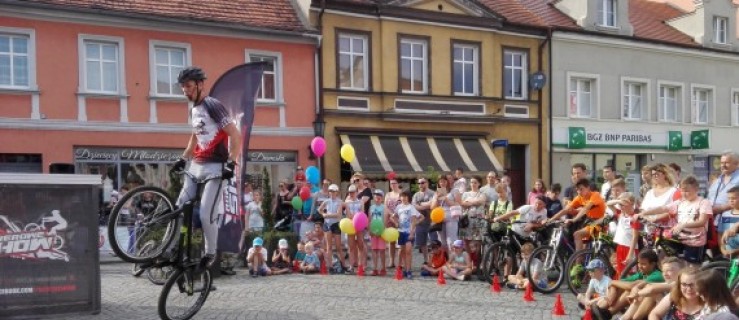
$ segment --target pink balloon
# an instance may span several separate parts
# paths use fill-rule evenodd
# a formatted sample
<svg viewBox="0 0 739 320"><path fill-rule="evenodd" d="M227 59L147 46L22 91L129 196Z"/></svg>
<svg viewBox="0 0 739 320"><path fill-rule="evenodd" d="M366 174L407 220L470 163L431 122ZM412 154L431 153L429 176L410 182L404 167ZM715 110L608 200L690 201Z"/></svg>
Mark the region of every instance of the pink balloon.
<svg viewBox="0 0 739 320"><path fill-rule="evenodd" d="M304 201L306 201L311 196L310 189L308 186L304 186L300 189L299 194L300 198Z"/></svg>
<svg viewBox="0 0 739 320"><path fill-rule="evenodd" d="M326 143L324 139L324 138L317 136L318 137L314 137L311 143L311 149L316 156L320 157L325 153L326 149Z"/></svg>
<svg viewBox="0 0 739 320"><path fill-rule="evenodd" d="M359 212L354 215L353 220L354 227L356 231L356 232L360 232L364 230L368 225L369 221L367 215L363 212Z"/></svg>

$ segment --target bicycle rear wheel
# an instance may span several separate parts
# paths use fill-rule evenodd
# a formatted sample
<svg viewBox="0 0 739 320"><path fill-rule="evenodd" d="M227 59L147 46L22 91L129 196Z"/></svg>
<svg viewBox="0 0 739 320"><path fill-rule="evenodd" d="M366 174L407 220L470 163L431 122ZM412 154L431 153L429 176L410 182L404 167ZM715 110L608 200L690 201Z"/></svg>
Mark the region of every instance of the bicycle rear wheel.
<svg viewBox="0 0 739 320"><path fill-rule="evenodd" d="M565 270L567 271L567 283L571 292L575 295L586 292L590 279L589 273L585 270L585 266L593 259L600 259L606 266L605 274L612 278L614 273L613 269L610 264L610 258L601 253L594 253L594 249L589 248L576 251L567 262Z"/></svg>
<svg viewBox="0 0 739 320"><path fill-rule="evenodd" d="M171 266L165 266L160 268L154 267L147 269L147 277L149 281L156 285L161 285L165 284L167 280L174 272L174 268Z"/></svg>
<svg viewBox="0 0 739 320"><path fill-rule="evenodd" d="M179 221L173 214L175 210L174 202L170 198L166 191L156 187L146 186L133 189L122 197L111 212L108 224L108 236L111 247L117 256L126 262L137 263L149 262L161 256L170 245L177 234ZM146 245L150 246L143 250Z"/></svg>
<svg viewBox="0 0 739 320"><path fill-rule="evenodd" d="M544 246L535 249L532 253L527 266L529 282L533 284L534 290L543 293L551 293L559 289L565 277L565 263L562 256L550 246ZM536 271L532 263L536 258L541 265ZM538 279L533 278L536 276Z"/></svg>
<svg viewBox="0 0 739 320"><path fill-rule="evenodd" d="M159 298L158 305L158 312L161 319L168 320L184 320L192 318L200 309L206 301L212 285L212 280L210 271L206 269L202 274L194 273L194 266L184 269L177 269L165 283Z"/></svg>

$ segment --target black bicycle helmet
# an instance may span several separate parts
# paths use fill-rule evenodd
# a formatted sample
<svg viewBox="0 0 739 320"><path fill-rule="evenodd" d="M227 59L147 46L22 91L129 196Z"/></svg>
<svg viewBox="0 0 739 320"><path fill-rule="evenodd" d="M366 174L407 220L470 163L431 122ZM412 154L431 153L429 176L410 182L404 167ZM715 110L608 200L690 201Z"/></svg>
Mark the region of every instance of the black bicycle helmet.
<svg viewBox="0 0 739 320"><path fill-rule="evenodd" d="M184 69L179 73L178 80L178 84L183 84L189 80L198 81L202 81L208 78L206 76L201 68L192 66L194 67L189 67Z"/></svg>

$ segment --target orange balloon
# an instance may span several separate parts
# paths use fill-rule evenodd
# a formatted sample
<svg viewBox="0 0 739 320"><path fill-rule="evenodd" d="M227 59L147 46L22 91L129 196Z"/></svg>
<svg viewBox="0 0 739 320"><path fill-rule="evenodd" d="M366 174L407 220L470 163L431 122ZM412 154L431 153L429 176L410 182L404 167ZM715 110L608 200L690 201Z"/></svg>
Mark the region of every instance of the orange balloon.
<svg viewBox="0 0 739 320"><path fill-rule="evenodd" d="M433 209L430 215L431 221L435 223L441 223L444 219L445 213L443 209L444 208L438 207L434 209Z"/></svg>

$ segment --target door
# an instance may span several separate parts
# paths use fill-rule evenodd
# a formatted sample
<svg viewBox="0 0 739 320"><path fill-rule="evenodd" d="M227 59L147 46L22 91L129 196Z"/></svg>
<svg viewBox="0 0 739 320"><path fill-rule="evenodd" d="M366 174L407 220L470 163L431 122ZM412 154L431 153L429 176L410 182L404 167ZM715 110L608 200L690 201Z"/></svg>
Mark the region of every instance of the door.
<svg viewBox="0 0 739 320"><path fill-rule="evenodd" d="M525 204L527 194L528 194L526 187L530 183L527 172L528 166L527 151L528 145L522 145L510 144L506 151L506 173L511 179L511 184L512 200L516 208L517 207Z"/></svg>

